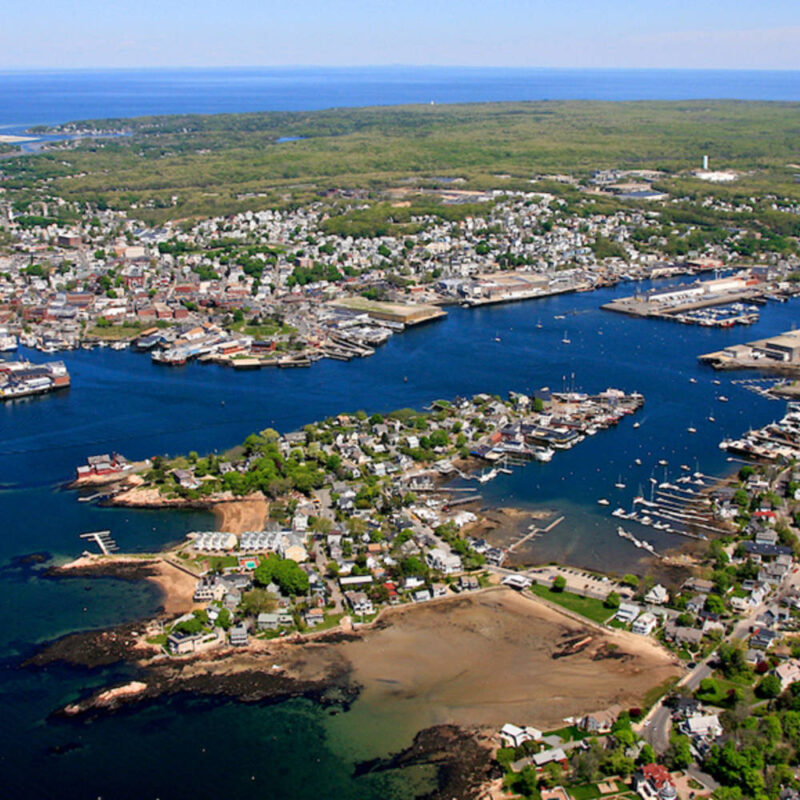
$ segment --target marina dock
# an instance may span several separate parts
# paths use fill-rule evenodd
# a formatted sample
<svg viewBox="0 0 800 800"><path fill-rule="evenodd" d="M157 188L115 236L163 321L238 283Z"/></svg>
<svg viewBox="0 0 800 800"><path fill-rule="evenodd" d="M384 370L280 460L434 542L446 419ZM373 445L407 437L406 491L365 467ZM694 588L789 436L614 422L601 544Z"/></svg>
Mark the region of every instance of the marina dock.
<svg viewBox="0 0 800 800"><path fill-rule="evenodd" d="M717 370L756 369L765 369L786 374L800 375L800 331L792 330L768 338L728 347L723 350L713 352L698 356L699 361L710 365Z"/></svg>
<svg viewBox="0 0 800 800"><path fill-rule="evenodd" d="M744 305L748 303L764 304L767 285L751 278L748 273L742 272L735 276L674 286L667 289L653 290L614 300L603 305L602 309L633 316L665 320L710 327L731 327L738 324L748 325L757 321L759 317L756 305Z"/></svg>
<svg viewBox="0 0 800 800"><path fill-rule="evenodd" d="M528 533L510 545L508 549L509 552L513 552L531 539L537 538L539 536L550 532L566 518L562 515L556 519L543 529L536 526L532 526Z"/></svg>
<svg viewBox="0 0 800 800"><path fill-rule="evenodd" d="M118 550L118 546L111 536L110 530L90 532L80 534L80 538L96 543L104 555L109 555Z"/></svg>

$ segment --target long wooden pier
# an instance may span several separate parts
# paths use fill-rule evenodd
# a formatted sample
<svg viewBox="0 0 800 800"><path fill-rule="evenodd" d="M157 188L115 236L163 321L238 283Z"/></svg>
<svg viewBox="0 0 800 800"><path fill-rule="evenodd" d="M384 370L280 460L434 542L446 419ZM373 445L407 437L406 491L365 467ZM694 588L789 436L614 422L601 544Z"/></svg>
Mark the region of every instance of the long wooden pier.
<svg viewBox="0 0 800 800"><path fill-rule="evenodd" d="M513 552L517 548L529 540L541 534L548 533L563 521L566 517L562 516L555 520L546 527L542 529L534 527L525 535L508 547L509 552Z"/></svg>

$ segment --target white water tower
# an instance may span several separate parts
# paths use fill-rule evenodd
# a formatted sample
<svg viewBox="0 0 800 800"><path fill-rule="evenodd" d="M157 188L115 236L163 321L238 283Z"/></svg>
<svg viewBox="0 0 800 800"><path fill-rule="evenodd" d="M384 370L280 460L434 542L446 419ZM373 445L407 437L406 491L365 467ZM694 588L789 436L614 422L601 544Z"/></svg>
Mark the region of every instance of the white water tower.
<svg viewBox="0 0 800 800"><path fill-rule="evenodd" d="M703 158L703 169L704 171L708 171L709 165L709 159L708 155L704 155Z"/></svg>

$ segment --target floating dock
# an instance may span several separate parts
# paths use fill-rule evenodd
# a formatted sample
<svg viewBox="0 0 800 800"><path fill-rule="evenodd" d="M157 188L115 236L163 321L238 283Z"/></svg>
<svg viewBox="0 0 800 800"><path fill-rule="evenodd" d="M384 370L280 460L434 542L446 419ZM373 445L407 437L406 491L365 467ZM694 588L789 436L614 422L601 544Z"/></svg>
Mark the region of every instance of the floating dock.
<svg viewBox="0 0 800 800"><path fill-rule="evenodd" d="M118 546L111 536L109 529L104 531L100 531L88 532L80 534L80 538L96 543L99 547L103 555L109 555L118 550Z"/></svg>

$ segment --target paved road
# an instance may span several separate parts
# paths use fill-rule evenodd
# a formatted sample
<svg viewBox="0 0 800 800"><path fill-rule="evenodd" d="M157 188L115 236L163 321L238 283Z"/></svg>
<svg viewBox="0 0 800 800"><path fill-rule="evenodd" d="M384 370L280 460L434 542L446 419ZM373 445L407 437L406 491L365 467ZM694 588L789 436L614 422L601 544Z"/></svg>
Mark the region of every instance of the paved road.
<svg viewBox="0 0 800 800"><path fill-rule="evenodd" d="M787 576L776 592L737 623L725 640L729 641L746 639L758 616L764 613L769 606L778 603L788 594L797 589L800 584L800 574L793 572ZM660 700L646 717L641 733L658 754L662 753L669 747L669 735L671 727L671 713ZM714 653L701 662L677 684L693 691L697 689L702 680L713 675L713 669L708 663L713 660Z"/></svg>
<svg viewBox="0 0 800 800"><path fill-rule="evenodd" d="M700 783L708 789L714 791L721 785L714 780L712 776L702 771L694 765L691 765L686 771L688 776Z"/></svg>

